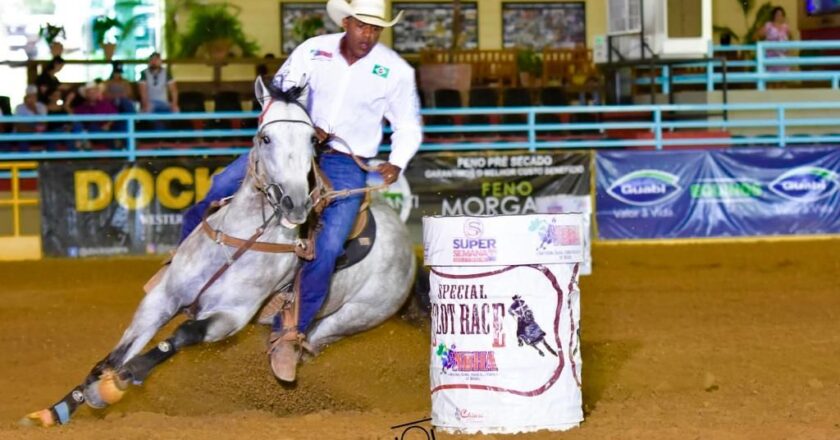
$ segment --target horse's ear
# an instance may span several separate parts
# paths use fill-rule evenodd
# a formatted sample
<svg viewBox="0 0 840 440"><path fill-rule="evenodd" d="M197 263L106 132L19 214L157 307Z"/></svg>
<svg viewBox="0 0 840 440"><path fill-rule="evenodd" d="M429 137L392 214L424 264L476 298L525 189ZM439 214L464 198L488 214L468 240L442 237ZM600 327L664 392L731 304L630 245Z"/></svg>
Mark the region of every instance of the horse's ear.
<svg viewBox="0 0 840 440"><path fill-rule="evenodd" d="M262 106L269 100L270 96L269 90L263 81L262 76L258 76L255 81L254 88L255 93L256 101Z"/></svg>
<svg viewBox="0 0 840 440"><path fill-rule="evenodd" d="M311 89L308 81L302 83L303 85L297 100L304 108L308 108L308 97Z"/></svg>

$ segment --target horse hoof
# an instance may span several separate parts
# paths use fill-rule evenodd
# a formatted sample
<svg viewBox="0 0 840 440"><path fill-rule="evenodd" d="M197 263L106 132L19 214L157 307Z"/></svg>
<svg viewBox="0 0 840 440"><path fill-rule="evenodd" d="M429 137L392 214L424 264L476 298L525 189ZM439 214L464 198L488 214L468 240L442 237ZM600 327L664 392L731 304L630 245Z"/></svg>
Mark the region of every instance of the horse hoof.
<svg viewBox="0 0 840 440"><path fill-rule="evenodd" d="M56 423L52 413L49 409L45 409L30 413L18 421L19 426L32 427L47 427L55 425Z"/></svg>
<svg viewBox="0 0 840 440"><path fill-rule="evenodd" d="M84 391L86 403L93 408L100 409L112 404L116 403L121 400L125 393L127 388L127 383L121 380L115 372L108 370L100 376L100 379L88 385Z"/></svg>

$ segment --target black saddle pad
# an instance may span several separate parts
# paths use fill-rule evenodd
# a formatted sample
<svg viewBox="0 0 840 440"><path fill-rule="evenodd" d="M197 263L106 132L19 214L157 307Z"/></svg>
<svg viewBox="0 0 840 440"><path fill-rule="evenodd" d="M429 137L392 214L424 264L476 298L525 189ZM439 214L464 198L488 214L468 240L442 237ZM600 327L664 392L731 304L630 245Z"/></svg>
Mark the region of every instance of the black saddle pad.
<svg viewBox="0 0 840 440"><path fill-rule="evenodd" d="M373 215L371 211L367 211L368 219L367 223L361 234L357 237L346 242L344 246L344 254L339 257L336 263L335 271L345 269L357 263L366 257L370 251L374 243L376 234L376 223Z"/></svg>

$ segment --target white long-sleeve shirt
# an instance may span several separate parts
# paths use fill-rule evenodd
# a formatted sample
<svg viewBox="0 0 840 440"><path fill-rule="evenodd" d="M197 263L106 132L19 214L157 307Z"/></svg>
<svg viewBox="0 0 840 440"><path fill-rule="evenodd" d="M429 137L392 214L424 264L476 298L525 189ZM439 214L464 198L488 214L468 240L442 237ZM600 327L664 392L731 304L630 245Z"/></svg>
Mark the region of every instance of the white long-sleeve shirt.
<svg viewBox="0 0 840 440"><path fill-rule="evenodd" d="M273 80L275 85L285 90L305 80L310 86L308 108L314 124L346 142L332 141L330 145L335 150L364 157L372 157L376 155L382 139L383 118L387 119L393 129L389 162L404 169L419 147L422 140L422 124L413 68L391 49L377 43L366 56L349 65L340 52L340 42L344 33L319 36L307 40L297 47L278 71Z"/></svg>

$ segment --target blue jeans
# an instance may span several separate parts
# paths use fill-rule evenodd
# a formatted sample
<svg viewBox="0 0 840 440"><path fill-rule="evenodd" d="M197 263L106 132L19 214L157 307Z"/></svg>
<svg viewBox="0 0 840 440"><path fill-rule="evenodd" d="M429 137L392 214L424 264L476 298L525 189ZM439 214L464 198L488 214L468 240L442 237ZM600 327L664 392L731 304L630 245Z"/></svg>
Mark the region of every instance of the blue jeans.
<svg viewBox="0 0 840 440"><path fill-rule="evenodd" d="M358 211L363 200L363 194L357 194L352 196L335 199L325 208L321 215L317 231L315 247L315 259L303 263L300 274L300 302L298 328L299 332L305 332L320 309L329 291L331 278L338 258L344 253L344 245L352 229ZM359 167L351 157L343 154L322 154L319 159L319 166L336 190L359 188L366 186L367 173Z"/></svg>
<svg viewBox="0 0 840 440"><path fill-rule="evenodd" d="M179 243L183 241L200 223L211 202L220 200L226 197L232 196L238 189L245 177L248 167L248 153L245 153L236 159L221 172L213 177L211 186L204 199L198 202L184 213L183 218L181 235Z"/></svg>
<svg viewBox="0 0 840 440"><path fill-rule="evenodd" d="M154 100L150 102L151 109L151 113L172 113L172 109L171 105L167 102L163 101ZM153 129L157 131L166 130L166 122L161 120L153 120L152 123Z"/></svg>

